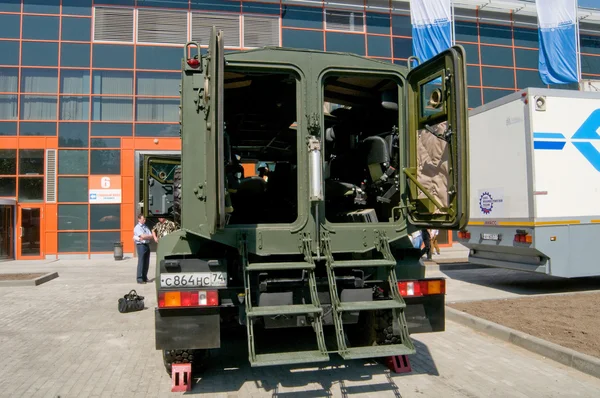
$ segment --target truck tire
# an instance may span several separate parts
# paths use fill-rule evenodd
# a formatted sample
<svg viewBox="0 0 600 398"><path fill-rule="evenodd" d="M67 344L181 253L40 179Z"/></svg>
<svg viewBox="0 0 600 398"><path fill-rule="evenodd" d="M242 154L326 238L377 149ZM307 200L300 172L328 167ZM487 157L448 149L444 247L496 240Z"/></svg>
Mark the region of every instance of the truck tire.
<svg viewBox="0 0 600 398"><path fill-rule="evenodd" d="M172 364L183 363L192 363L192 373L195 373L202 369L205 364L204 360L208 354L207 350L200 350L182 349L177 350L163 350L163 359L166 371L171 377L172 369Z"/></svg>
<svg viewBox="0 0 600 398"><path fill-rule="evenodd" d="M179 225L181 225L181 210L182 188L182 183L181 166L177 166L175 169L173 179L173 221Z"/></svg>

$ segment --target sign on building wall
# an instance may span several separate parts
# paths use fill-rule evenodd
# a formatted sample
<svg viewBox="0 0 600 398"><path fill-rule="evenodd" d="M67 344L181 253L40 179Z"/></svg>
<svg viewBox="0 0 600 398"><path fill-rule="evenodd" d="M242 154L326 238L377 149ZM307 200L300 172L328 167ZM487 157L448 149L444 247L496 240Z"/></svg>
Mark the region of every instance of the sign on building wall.
<svg viewBox="0 0 600 398"><path fill-rule="evenodd" d="M122 199L121 176L117 175L110 175L106 176L98 175L98 176L89 176L89 202L95 204L120 204Z"/></svg>

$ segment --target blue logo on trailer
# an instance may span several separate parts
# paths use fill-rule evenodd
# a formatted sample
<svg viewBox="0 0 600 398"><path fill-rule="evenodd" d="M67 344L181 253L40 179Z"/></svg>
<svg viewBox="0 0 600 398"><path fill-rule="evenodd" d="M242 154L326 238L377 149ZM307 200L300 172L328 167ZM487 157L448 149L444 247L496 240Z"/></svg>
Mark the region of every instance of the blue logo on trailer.
<svg viewBox="0 0 600 398"><path fill-rule="evenodd" d="M487 215L491 213L493 209L493 206L494 200L489 192L483 192L481 196L480 197L479 203L481 212Z"/></svg>
<svg viewBox="0 0 600 398"><path fill-rule="evenodd" d="M591 142L594 140L600 140L600 134L597 132L600 127L600 109L597 109L588 117L571 138L570 142L574 145L577 150L582 154L595 169L600 172L600 153ZM562 150L567 142L565 137L562 133L540 132L534 132L534 149L547 150Z"/></svg>

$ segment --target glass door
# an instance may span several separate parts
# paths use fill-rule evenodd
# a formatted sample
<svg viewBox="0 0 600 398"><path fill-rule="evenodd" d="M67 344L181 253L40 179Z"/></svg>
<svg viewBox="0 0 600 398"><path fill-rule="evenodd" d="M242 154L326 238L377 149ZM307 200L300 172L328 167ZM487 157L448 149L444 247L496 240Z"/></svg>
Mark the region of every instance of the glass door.
<svg viewBox="0 0 600 398"><path fill-rule="evenodd" d="M14 259L14 255L13 251L14 245L14 207L11 205L0 205L0 260L7 260Z"/></svg>
<svg viewBox="0 0 600 398"><path fill-rule="evenodd" d="M18 206L17 245L18 259L39 259L43 258L41 231L41 224L43 217L43 215L41 207L29 206Z"/></svg>

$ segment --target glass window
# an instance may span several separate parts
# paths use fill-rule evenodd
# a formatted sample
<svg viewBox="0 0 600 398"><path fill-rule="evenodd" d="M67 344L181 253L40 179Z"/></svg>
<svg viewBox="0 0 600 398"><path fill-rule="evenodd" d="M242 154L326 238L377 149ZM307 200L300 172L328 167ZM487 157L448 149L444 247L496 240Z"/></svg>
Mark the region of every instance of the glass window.
<svg viewBox="0 0 600 398"><path fill-rule="evenodd" d="M2 54L2 59L0 62L1 65L19 65L19 42L15 41L0 41L0 54Z"/></svg>
<svg viewBox="0 0 600 398"><path fill-rule="evenodd" d="M59 14L60 10L60 0L23 0L23 11L26 13L51 14Z"/></svg>
<svg viewBox="0 0 600 398"><path fill-rule="evenodd" d="M61 93L70 94L89 94L90 90L90 79L89 70L66 70L62 69L61 72L61 88L60 86Z"/></svg>
<svg viewBox="0 0 600 398"><path fill-rule="evenodd" d="M23 68L21 72L21 93L49 93L56 94L58 90L58 69L53 69Z"/></svg>
<svg viewBox="0 0 600 398"><path fill-rule="evenodd" d="M61 50L61 66L66 67L89 67L90 61L90 45L88 44L62 43Z"/></svg>
<svg viewBox="0 0 600 398"><path fill-rule="evenodd" d="M21 95L21 102L20 117L24 120L56 120L57 116L57 96L25 95Z"/></svg>
<svg viewBox="0 0 600 398"><path fill-rule="evenodd" d="M58 150L58 175L88 175L88 150Z"/></svg>
<svg viewBox="0 0 600 398"><path fill-rule="evenodd" d="M513 66L513 57L512 48L509 48L481 45L481 54L482 64L488 65L499 66Z"/></svg>
<svg viewBox="0 0 600 398"><path fill-rule="evenodd" d="M120 229L121 207L119 204L99 204L95 205L90 205L90 230L103 230Z"/></svg>
<svg viewBox="0 0 600 398"><path fill-rule="evenodd" d="M0 197L15 197L16 195L16 178L14 177L0 177ZM2 160L0 160L0 165L2 162Z"/></svg>
<svg viewBox="0 0 600 398"><path fill-rule="evenodd" d="M590 54L600 54L600 36L584 35L580 35L580 52Z"/></svg>
<svg viewBox="0 0 600 398"><path fill-rule="evenodd" d="M94 175L103 174L112 174L117 175L121 174L121 154L120 150L91 150L91 167L90 174L96 174Z"/></svg>
<svg viewBox="0 0 600 398"><path fill-rule="evenodd" d="M18 93L18 68L0 68L0 92L7 93Z"/></svg>
<svg viewBox="0 0 600 398"><path fill-rule="evenodd" d="M516 66L518 67L525 68L538 69L539 61L538 57L539 57L539 50L528 50L515 48L515 52Z"/></svg>
<svg viewBox="0 0 600 398"><path fill-rule="evenodd" d="M391 38L382 36L376 36L368 35L368 56L377 56L391 58Z"/></svg>
<svg viewBox="0 0 600 398"><path fill-rule="evenodd" d="M538 33L537 29L532 29L514 27L514 45L520 47L538 48L539 44L539 40Z"/></svg>
<svg viewBox="0 0 600 398"><path fill-rule="evenodd" d="M144 6L149 7L169 8L186 9L188 8L188 0L149 0L144 1Z"/></svg>
<svg viewBox="0 0 600 398"><path fill-rule="evenodd" d="M59 26L59 17L40 16L24 15L23 18L22 34L23 39L52 40L58 40Z"/></svg>
<svg viewBox="0 0 600 398"><path fill-rule="evenodd" d="M179 122L179 114L178 116L180 100L178 99L152 98L138 98L136 104L136 119L139 121L166 122Z"/></svg>
<svg viewBox="0 0 600 398"><path fill-rule="evenodd" d="M61 96L60 99L60 120L89 120L89 97Z"/></svg>
<svg viewBox="0 0 600 398"><path fill-rule="evenodd" d="M398 15L392 15L392 32L394 36L399 36L412 37L412 28L410 16Z"/></svg>
<svg viewBox="0 0 600 398"><path fill-rule="evenodd" d="M132 136L133 134L132 124L128 123L92 123L91 136L106 136L110 137L119 136L119 137Z"/></svg>
<svg viewBox="0 0 600 398"><path fill-rule="evenodd" d="M494 68L482 67L482 85L486 87L514 88L515 86L514 69L500 68Z"/></svg>
<svg viewBox="0 0 600 398"><path fill-rule="evenodd" d="M19 0L3 0L0 4L0 11L7 12L20 12L21 10L21 1Z"/></svg>
<svg viewBox="0 0 600 398"><path fill-rule="evenodd" d="M95 94L112 94L133 95L133 72L121 71L93 71L93 85L92 92Z"/></svg>
<svg viewBox="0 0 600 398"><path fill-rule="evenodd" d="M136 90L138 95L167 96L179 96L179 85L181 81L181 77L179 73L144 72L138 72L136 76Z"/></svg>
<svg viewBox="0 0 600 398"><path fill-rule="evenodd" d="M58 230L88 230L88 205L86 204L79 205L63 204L58 204Z"/></svg>
<svg viewBox="0 0 600 398"><path fill-rule="evenodd" d="M0 95L0 120L16 120L17 116L18 104L17 95Z"/></svg>
<svg viewBox="0 0 600 398"><path fill-rule="evenodd" d="M93 0L62 0L62 15L85 15L87 16L91 15L91 8Z"/></svg>
<svg viewBox="0 0 600 398"><path fill-rule="evenodd" d="M27 201L43 201L44 185L44 178L19 177L18 182L19 186L18 191L18 200L22 202Z"/></svg>
<svg viewBox="0 0 600 398"><path fill-rule="evenodd" d="M481 86L481 82L480 69L478 66L467 66L467 82L468 86Z"/></svg>
<svg viewBox="0 0 600 398"><path fill-rule="evenodd" d="M91 232L90 235L91 239L90 250L92 252L113 252L114 248L114 243L122 241L121 240L120 232Z"/></svg>
<svg viewBox="0 0 600 398"><path fill-rule="evenodd" d="M548 87L542 82L538 71L534 71L516 70L517 78L518 89L524 89L530 87L535 87L544 88Z"/></svg>
<svg viewBox="0 0 600 398"><path fill-rule="evenodd" d="M280 6L278 2L276 4L254 3L249 3L246 1L242 3L242 11L244 14L251 13L263 14L276 15L280 15Z"/></svg>
<svg viewBox="0 0 600 398"><path fill-rule="evenodd" d="M16 136L17 134L17 123L15 122L0 122L0 136ZM1 115L2 113L2 106L3 96L0 96L0 119L2 119ZM16 100L16 95L15 97L15 102Z"/></svg>
<svg viewBox="0 0 600 398"><path fill-rule="evenodd" d="M180 124L145 124L136 124L135 129L135 135L138 137L180 137Z"/></svg>
<svg viewBox="0 0 600 398"><path fill-rule="evenodd" d="M368 12L366 15L367 28L367 32L369 33L384 34L388 35L391 33L390 28L391 25L390 20L390 14L372 13Z"/></svg>
<svg viewBox="0 0 600 398"><path fill-rule="evenodd" d="M19 175L44 175L44 150L38 149L21 149L19 152Z"/></svg>
<svg viewBox="0 0 600 398"><path fill-rule="evenodd" d="M349 34L333 32L326 32L326 51L332 51L347 52L356 54L365 56L365 49L364 36Z"/></svg>
<svg viewBox="0 0 600 398"><path fill-rule="evenodd" d="M406 59L411 56L413 52L412 45L412 40L410 39L397 38L393 38L393 48L394 52L393 54L394 58L402 58Z"/></svg>
<svg viewBox="0 0 600 398"><path fill-rule="evenodd" d="M321 7L310 7L290 6L286 6L285 11L282 15L282 26L291 27L295 27L313 29L323 29L323 11Z"/></svg>
<svg viewBox="0 0 600 398"><path fill-rule="evenodd" d="M19 39L20 35L20 15L0 14L0 37L8 39L9 38Z"/></svg>
<svg viewBox="0 0 600 398"><path fill-rule="evenodd" d="M284 28L282 31L282 47L309 49L323 51L324 47L324 41L323 32L319 31L309 31L289 29Z"/></svg>
<svg viewBox="0 0 600 398"><path fill-rule="evenodd" d="M118 68L133 69L134 60L133 53L133 46L100 44L94 44L93 49L93 67L98 68ZM178 64L181 59L181 49L179 49Z"/></svg>
<svg viewBox="0 0 600 398"><path fill-rule="evenodd" d="M16 149L0 149L0 175L17 175L16 164L17 164L16 159L17 153Z"/></svg>
<svg viewBox="0 0 600 398"><path fill-rule="evenodd" d="M478 37L477 24L468 22L456 21L455 24L455 37L456 41L462 41L474 43L478 43Z"/></svg>
<svg viewBox="0 0 600 398"><path fill-rule="evenodd" d="M478 45L470 44L465 44L461 43L461 44L464 48L466 53L467 63L470 64L480 64L479 53Z"/></svg>
<svg viewBox="0 0 600 398"><path fill-rule="evenodd" d="M508 90L490 89L485 88L487 89L483 89L484 99L484 103L488 103L495 100L503 97L509 95L515 91Z"/></svg>
<svg viewBox="0 0 600 398"><path fill-rule="evenodd" d="M480 39L481 43L493 44L502 45L512 46L512 31L510 26L480 24L479 33L480 31Z"/></svg>
<svg viewBox="0 0 600 398"><path fill-rule="evenodd" d="M136 57L137 69L162 70L170 70L179 71L181 68L182 48L166 47L144 46L138 46L136 50L137 52Z"/></svg>
<svg viewBox="0 0 600 398"><path fill-rule="evenodd" d="M58 233L58 253L67 253L88 252L88 233L75 232L77 233Z"/></svg>
<svg viewBox="0 0 600 398"><path fill-rule="evenodd" d="M62 40L73 41L83 41L90 42L91 26L91 19L85 18L76 18L62 17L62 23L61 32ZM63 12L64 15L64 9Z"/></svg>
<svg viewBox="0 0 600 398"><path fill-rule="evenodd" d="M219 1L211 0L191 0L191 8L194 9L209 11L221 11L240 12L240 0L217 0Z"/></svg>
<svg viewBox="0 0 600 398"><path fill-rule="evenodd" d="M132 98L114 97L93 97L92 108L92 120L105 121L132 121L133 102Z"/></svg>
<svg viewBox="0 0 600 398"><path fill-rule="evenodd" d="M600 73L600 57L596 56L592 56L582 55L581 58L581 72L583 73L596 74Z"/></svg>
<svg viewBox="0 0 600 398"><path fill-rule="evenodd" d="M51 123L43 122L21 122L19 134L22 136L56 136L57 132L57 126L56 122Z"/></svg>
<svg viewBox="0 0 600 398"><path fill-rule="evenodd" d="M63 147L82 148L88 146L89 138L89 129L87 123L59 123L59 147Z"/></svg>
<svg viewBox="0 0 600 398"><path fill-rule="evenodd" d="M88 203L88 177L58 177L58 202L81 202Z"/></svg>
<svg viewBox="0 0 600 398"><path fill-rule="evenodd" d="M477 88L468 88L468 107L470 108L474 108L478 107L482 105L481 98L481 89Z"/></svg>
<svg viewBox="0 0 600 398"><path fill-rule="evenodd" d="M121 140L118 138L95 138L91 139L91 147L94 148L120 148L121 146Z"/></svg>
<svg viewBox="0 0 600 398"><path fill-rule="evenodd" d="M22 42L22 65L31 66L58 66L58 43L36 42Z"/></svg>

